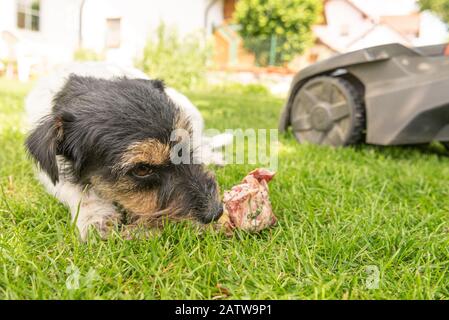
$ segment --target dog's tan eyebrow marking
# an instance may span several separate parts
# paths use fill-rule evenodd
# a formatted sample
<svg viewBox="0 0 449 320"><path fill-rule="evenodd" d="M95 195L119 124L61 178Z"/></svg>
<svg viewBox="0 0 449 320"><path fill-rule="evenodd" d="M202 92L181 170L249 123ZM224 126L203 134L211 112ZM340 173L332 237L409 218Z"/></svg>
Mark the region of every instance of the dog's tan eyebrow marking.
<svg viewBox="0 0 449 320"><path fill-rule="evenodd" d="M130 145L127 150L123 155L121 161L121 167L124 168L140 163L144 163L152 165L162 165L168 163L170 159L170 146L159 141L159 140L150 138L143 141L137 142Z"/></svg>

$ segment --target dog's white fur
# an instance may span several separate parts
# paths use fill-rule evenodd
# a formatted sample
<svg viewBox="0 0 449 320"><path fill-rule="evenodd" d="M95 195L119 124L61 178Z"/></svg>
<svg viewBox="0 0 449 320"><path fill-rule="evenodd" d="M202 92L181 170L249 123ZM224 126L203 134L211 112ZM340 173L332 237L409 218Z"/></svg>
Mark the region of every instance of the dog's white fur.
<svg viewBox="0 0 449 320"><path fill-rule="evenodd" d="M45 187L47 191L67 206L71 212L72 220L76 222L82 239L86 238L90 226L94 226L101 232L106 230L108 225L117 221L119 216L113 204L100 198L91 190L83 190L83 186L73 184L65 179L61 169L62 159L58 159L60 178L58 183L54 186L46 173L38 170L38 178ZM149 79L144 73L134 68L126 68L106 63L90 62L86 63L73 63L62 67L49 76L41 79L27 97L26 102L26 110L31 130L38 124L40 119L51 112L53 98L64 85L67 78L72 73L82 76L92 76L98 78L110 79L116 77L122 77L144 79ZM194 137L202 137L204 126L203 118L197 108L192 104L188 98L171 88L166 88L167 95L187 114L191 121ZM209 163L223 164L222 155L212 150L208 145L217 145L216 141L229 141L229 137L222 136L215 139L208 139L206 144L199 141L193 141L193 146L201 149L200 153L202 162Z"/></svg>

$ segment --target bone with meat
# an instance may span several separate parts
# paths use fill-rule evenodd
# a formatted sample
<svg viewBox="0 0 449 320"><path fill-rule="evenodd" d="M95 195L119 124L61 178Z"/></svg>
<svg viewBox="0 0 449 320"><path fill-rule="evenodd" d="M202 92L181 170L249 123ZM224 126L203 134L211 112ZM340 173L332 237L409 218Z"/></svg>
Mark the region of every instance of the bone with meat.
<svg viewBox="0 0 449 320"><path fill-rule="evenodd" d="M224 212L218 223L228 232L237 228L251 232L258 232L275 224L277 220L273 213L268 193L268 182L274 177L275 173L265 169L256 169L249 173L242 181L242 183L232 187L230 191L225 191L223 199L224 205Z"/></svg>

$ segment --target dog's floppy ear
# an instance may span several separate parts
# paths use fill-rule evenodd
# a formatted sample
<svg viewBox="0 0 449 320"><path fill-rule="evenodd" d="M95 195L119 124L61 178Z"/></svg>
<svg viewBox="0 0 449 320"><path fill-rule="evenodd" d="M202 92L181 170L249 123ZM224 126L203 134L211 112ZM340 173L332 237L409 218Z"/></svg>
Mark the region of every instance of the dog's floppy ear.
<svg viewBox="0 0 449 320"><path fill-rule="evenodd" d="M59 181L59 175L56 157L58 150L58 146L62 139L63 132L62 131L62 119L51 115L42 119L38 126L34 129L32 131L28 137L25 144L29 153L37 162L42 170L48 174L54 184Z"/></svg>

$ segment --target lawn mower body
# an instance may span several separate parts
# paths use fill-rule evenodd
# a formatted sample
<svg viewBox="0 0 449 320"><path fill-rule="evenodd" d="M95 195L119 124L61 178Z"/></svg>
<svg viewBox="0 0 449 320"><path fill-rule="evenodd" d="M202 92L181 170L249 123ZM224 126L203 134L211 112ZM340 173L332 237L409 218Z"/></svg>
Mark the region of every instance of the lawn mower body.
<svg viewBox="0 0 449 320"><path fill-rule="evenodd" d="M355 83L355 87L360 91L365 110L365 127L364 138L366 143L382 145L393 145L426 143L434 140L441 141L449 141L449 57L444 56L446 45L441 45L413 48L408 48L399 44L389 44L365 49L337 56L312 65L302 70L295 76L291 86L288 99L281 116L279 128L282 132L289 127L292 121L291 112L297 94L303 85L314 78L323 76L338 77L344 77Z"/></svg>

